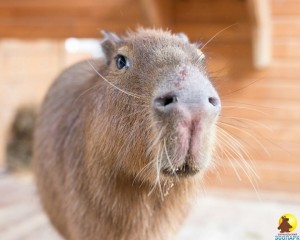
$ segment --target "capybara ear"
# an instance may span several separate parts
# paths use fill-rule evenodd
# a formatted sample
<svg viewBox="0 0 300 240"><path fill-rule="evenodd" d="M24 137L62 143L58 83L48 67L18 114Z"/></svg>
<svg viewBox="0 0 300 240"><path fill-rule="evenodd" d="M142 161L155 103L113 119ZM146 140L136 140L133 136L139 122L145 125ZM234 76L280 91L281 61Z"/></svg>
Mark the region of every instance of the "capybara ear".
<svg viewBox="0 0 300 240"><path fill-rule="evenodd" d="M103 50L105 61L106 59L106 64L108 64L109 65L113 57L113 55L116 49L116 45L123 40L123 39L116 34L115 33L103 30L100 32L102 33L104 37L101 42L102 52Z"/></svg>
<svg viewBox="0 0 300 240"><path fill-rule="evenodd" d="M185 43L189 43L189 39L186 34L185 34L181 32L179 33L177 33L176 36L183 40Z"/></svg>

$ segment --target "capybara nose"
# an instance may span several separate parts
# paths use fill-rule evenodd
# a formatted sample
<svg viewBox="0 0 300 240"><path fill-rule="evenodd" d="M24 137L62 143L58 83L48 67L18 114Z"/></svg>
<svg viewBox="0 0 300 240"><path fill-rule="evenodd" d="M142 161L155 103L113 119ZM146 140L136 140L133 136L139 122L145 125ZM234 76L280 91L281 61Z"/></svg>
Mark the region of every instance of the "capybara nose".
<svg viewBox="0 0 300 240"><path fill-rule="evenodd" d="M204 111L219 113L221 106L220 101L218 96L210 96L195 94L188 94L169 92L170 93L163 94L157 97L155 97L153 103L153 107L156 113L161 114L165 114L170 113L175 111L179 108L195 109L201 109Z"/></svg>

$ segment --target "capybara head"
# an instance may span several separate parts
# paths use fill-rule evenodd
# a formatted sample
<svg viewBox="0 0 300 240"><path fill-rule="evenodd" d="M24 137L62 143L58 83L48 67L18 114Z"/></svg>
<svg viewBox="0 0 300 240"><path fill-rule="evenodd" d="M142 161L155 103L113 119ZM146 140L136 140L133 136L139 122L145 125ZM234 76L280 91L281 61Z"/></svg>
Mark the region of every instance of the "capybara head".
<svg viewBox="0 0 300 240"><path fill-rule="evenodd" d="M204 170L209 164L214 147L215 137L215 125L221 109L220 99L209 79L205 68L204 55L196 44L190 43L187 37L183 34L172 34L164 31L140 29L136 32L132 32L126 36L121 37L109 32L104 32L105 37L102 42L102 47L105 58L105 65L102 69L98 69L95 63L91 63L94 70L98 73L100 82L106 81L105 94L97 94L101 85L92 87L93 110L89 119L87 135L89 152L93 155L96 163L99 157L106 158L105 166L99 166L107 169L107 174L112 174L109 169L114 169L113 173L122 173L134 179L152 186L164 180L173 181L192 176Z"/></svg>

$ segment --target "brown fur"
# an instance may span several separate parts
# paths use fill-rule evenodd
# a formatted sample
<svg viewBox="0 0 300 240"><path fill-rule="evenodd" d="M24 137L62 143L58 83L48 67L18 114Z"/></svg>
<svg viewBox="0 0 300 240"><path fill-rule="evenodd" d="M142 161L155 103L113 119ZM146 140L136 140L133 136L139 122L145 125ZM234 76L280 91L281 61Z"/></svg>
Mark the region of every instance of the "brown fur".
<svg viewBox="0 0 300 240"><path fill-rule="evenodd" d="M173 135L168 133L174 131L168 126L178 126L175 120L159 120L153 112L152 107L153 96L159 95L161 90L169 87L169 79L175 77L178 66L195 65L200 73L206 78L203 63L198 63L199 52L195 46L187 42L187 38L156 30L140 30L136 32L129 33L127 37L121 38L111 33L107 33L102 45L105 55L105 60L91 61L94 70L88 62L83 62L73 66L65 71L52 86L41 109L35 134L34 157L38 188L43 205L53 224L66 239L79 240L105 239L110 240L160 240L173 239L186 215L199 186L204 166L199 167L200 173L192 177L168 177L161 173L159 167L168 167L163 139L167 139L165 149L173 156L179 143L174 140L169 140ZM208 122L199 152L206 157L201 158L205 164L213 149L215 117L206 122ZM118 52L131 59L129 71L118 70L113 59ZM111 83L129 94L124 93L107 83L96 71L100 73ZM189 70L180 71L180 77L184 78ZM178 79L176 88L185 88ZM161 155L160 166L156 165Z"/></svg>

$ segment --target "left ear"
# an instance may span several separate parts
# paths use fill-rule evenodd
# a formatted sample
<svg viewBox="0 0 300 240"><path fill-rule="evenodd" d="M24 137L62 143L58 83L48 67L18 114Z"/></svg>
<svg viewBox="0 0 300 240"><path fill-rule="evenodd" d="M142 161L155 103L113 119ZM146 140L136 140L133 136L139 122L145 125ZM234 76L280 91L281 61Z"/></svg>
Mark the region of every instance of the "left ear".
<svg viewBox="0 0 300 240"><path fill-rule="evenodd" d="M118 43L122 41L122 38L120 37L116 34L115 33L103 30L100 32L102 33L104 37L101 42L102 49L105 57L106 62L108 65L111 61L116 50L116 47Z"/></svg>

